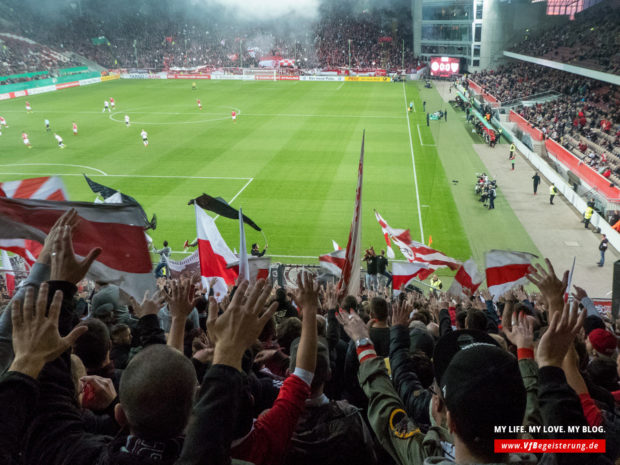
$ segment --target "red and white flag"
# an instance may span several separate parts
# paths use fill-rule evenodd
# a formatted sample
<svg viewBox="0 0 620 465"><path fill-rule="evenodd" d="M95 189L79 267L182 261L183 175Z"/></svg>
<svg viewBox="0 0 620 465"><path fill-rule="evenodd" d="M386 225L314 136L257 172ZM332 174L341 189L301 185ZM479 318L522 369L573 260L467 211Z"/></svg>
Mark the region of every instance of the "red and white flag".
<svg viewBox="0 0 620 465"><path fill-rule="evenodd" d="M412 263L392 262L392 288L396 291L400 291L401 287L405 286L415 278L420 279L420 274L426 274L428 271L428 265L424 263Z"/></svg>
<svg viewBox="0 0 620 465"><path fill-rule="evenodd" d="M383 230L400 250L407 260L412 263L419 263L417 262L427 263L429 271L424 272L420 278L422 280L431 274L436 268L447 267L455 271L460 266L461 262L423 244L412 240L408 229L398 229L390 227L385 220L375 211L377 219L381 225Z"/></svg>
<svg viewBox="0 0 620 465"><path fill-rule="evenodd" d="M5 250L2 250L1 253L2 260L1 264L2 270L4 273L4 277L9 297L13 296L15 288L15 276L8 254Z"/></svg>
<svg viewBox="0 0 620 465"><path fill-rule="evenodd" d="M529 273L529 269L533 259L538 257L529 253L498 250L491 250L486 253L486 272L487 286L495 301L502 295L514 287L527 281L526 277Z"/></svg>
<svg viewBox="0 0 620 465"><path fill-rule="evenodd" d="M360 159L358 169L358 180L357 184L354 211L345 256L345 262L342 268L342 272L338 286L338 290L345 290L346 294L355 296L360 292L361 244L361 219L363 172L364 153L365 131L363 134Z"/></svg>
<svg viewBox="0 0 620 465"><path fill-rule="evenodd" d="M332 244L333 244L334 251L340 250L342 249L336 241L332 240Z"/></svg>
<svg viewBox="0 0 620 465"><path fill-rule="evenodd" d="M210 282L214 279L213 289L215 298L219 301L225 297L228 291L228 285L234 285L238 274L234 269L228 267L228 265L238 261L237 257L233 253L227 245L218 230L213 219L201 208L195 204L196 224L197 228L198 248L200 260L200 268L203 286L207 291L210 286Z"/></svg>
<svg viewBox="0 0 620 465"><path fill-rule="evenodd" d="M255 283L258 279L262 279L269 280L269 273L271 262L271 257L265 256L261 257L257 257L249 256L248 259L249 278L248 279L250 283ZM239 261L238 261L228 264L228 268L233 269L239 276Z"/></svg>
<svg viewBox="0 0 620 465"><path fill-rule="evenodd" d="M480 273L474 260L471 258L463 263L459 268L450 287L447 292L449 294L458 297L464 295L463 289L468 289L473 294L478 288L484 279L484 276Z"/></svg>
<svg viewBox="0 0 620 465"><path fill-rule="evenodd" d="M330 253L319 256L319 263L322 268L328 273L339 278L341 277L343 268L345 263L346 250L342 249L334 251Z"/></svg>
<svg viewBox="0 0 620 465"><path fill-rule="evenodd" d="M60 177L40 177L0 183L0 197L30 199L57 200L59 201L68 200L68 194ZM42 244L35 241L20 239L0 239L0 249L8 250L24 258L28 265L32 266L42 249Z"/></svg>
<svg viewBox="0 0 620 465"><path fill-rule="evenodd" d="M83 258L95 247L99 247L103 250L86 275L96 281L104 281L116 284L127 293L137 298L142 298L146 290L154 291L156 287L151 260L143 228L143 215L138 205L97 205L81 202L62 202L43 200L0 198L0 239L22 238L43 243L50 230L61 215L71 208L75 208L80 219L73 234L73 245L75 254Z"/></svg>
<svg viewBox="0 0 620 465"><path fill-rule="evenodd" d="M388 258L392 259L396 258L394 252L391 246L390 235L389 227L385 221L375 209L375 215L377 220L381 226L384 237L386 243L387 253Z"/></svg>

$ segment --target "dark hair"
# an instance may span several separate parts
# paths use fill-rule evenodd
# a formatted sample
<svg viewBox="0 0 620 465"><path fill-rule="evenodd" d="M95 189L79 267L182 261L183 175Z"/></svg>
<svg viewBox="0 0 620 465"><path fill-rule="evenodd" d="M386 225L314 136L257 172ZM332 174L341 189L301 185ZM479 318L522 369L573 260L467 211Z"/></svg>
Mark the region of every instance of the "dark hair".
<svg viewBox="0 0 620 465"><path fill-rule="evenodd" d="M276 326L275 317L274 319L273 317L268 320L260 334L258 338L259 340L263 342L268 340L271 338L275 337L276 333Z"/></svg>
<svg viewBox="0 0 620 465"><path fill-rule="evenodd" d="M275 300L282 303L286 302L287 298L286 290L283 288L277 288L275 294Z"/></svg>
<svg viewBox="0 0 620 465"><path fill-rule="evenodd" d="M163 242L164 247L168 246L168 242L169 241L165 240Z"/></svg>
<svg viewBox="0 0 620 465"><path fill-rule="evenodd" d="M290 346L293 340L301 336L301 332L302 324L300 319L296 317L285 318L280 324L277 329L277 337L279 345L285 349L286 353L290 353Z"/></svg>
<svg viewBox="0 0 620 465"><path fill-rule="evenodd" d="M200 296L196 298L195 298L193 302L193 306L197 309L198 313L203 313L207 310L208 306L208 304L207 300L204 296Z"/></svg>
<svg viewBox="0 0 620 465"><path fill-rule="evenodd" d="M355 297L351 295L347 295L344 299L341 306L342 306L343 310L347 311L352 310L357 311L358 302L356 297Z"/></svg>
<svg viewBox="0 0 620 465"><path fill-rule="evenodd" d="M173 438L181 434L186 427L191 411L196 383L196 374L192 363L181 353L163 344L155 344L149 346L136 355L129 363L121 378L119 390L119 399L132 433L140 437L155 440L163 440Z"/></svg>
<svg viewBox="0 0 620 465"><path fill-rule="evenodd" d="M425 389L429 387L433 383L434 377L434 372L432 363L430 359L424 351L417 350L409 356L412 362L411 366L413 370L417 375L420 382Z"/></svg>
<svg viewBox="0 0 620 465"><path fill-rule="evenodd" d="M107 326L101 321L95 318L91 318L79 323L79 326L86 326L89 330L78 338L73 347L73 351L82 361L88 370L95 370L101 368L110 350L111 342L110 337L110 333Z"/></svg>
<svg viewBox="0 0 620 465"><path fill-rule="evenodd" d="M587 372L594 383L611 392L618 390L618 380L617 365L615 360L607 360L599 358L596 358L591 361L587 367Z"/></svg>
<svg viewBox="0 0 620 465"><path fill-rule="evenodd" d="M463 310L456 312L456 322L458 329L465 329L466 323L467 311Z"/></svg>
<svg viewBox="0 0 620 465"><path fill-rule="evenodd" d="M478 309L469 308L467 311L465 322L465 329L472 329L481 331L486 332L487 324L486 316L484 312Z"/></svg>
<svg viewBox="0 0 620 465"><path fill-rule="evenodd" d="M115 343L116 339L129 329L130 329L128 325L124 324L117 324L113 326L112 327L110 331L110 336L113 343Z"/></svg>
<svg viewBox="0 0 620 465"><path fill-rule="evenodd" d="M421 321L424 325L428 325L432 320L432 318L430 314L431 313L424 309L420 309L414 313L413 318L412 316L412 321Z"/></svg>
<svg viewBox="0 0 620 465"><path fill-rule="evenodd" d="M380 297L373 297L370 302L370 312L372 317L380 321L385 321L388 317L388 305L386 300Z"/></svg>

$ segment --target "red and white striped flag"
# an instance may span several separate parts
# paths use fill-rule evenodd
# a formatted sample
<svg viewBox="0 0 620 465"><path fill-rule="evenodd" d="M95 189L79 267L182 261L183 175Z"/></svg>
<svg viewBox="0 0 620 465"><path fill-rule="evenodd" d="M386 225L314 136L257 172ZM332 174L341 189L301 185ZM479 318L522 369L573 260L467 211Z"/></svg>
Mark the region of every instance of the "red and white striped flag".
<svg viewBox="0 0 620 465"><path fill-rule="evenodd" d="M327 272L339 278L341 277L343 268L345 263L346 250L342 249L334 251L330 253L319 256L319 263L322 268Z"/></svg>
<svg viewBox="0 0 620 465"><path fill-rule="evenodd" d="M200 261L200 268L203 286L207 290L209 289L211 280L215 280L213 287L215 298L219 301L225 297L228 291L228 285L233 285L238 275L236 271L228 266L233 263L238 262L238 259L229 248L220 234L213 219L207 215L205 211L194 203L195 208L197 232L198 246Z"/></svg>
<svg viewBox="0 0 620 465"><path fill-rule="evenodd" d="M15 288L15 276L8 254L5 250L1 250L2 264L2 270L4 273L4 277L9 297L13 296Z"/></svg>
<svg viewBox="0 0 620 465"><path fill-rule="evenodd" d="M420 279L420 274L426 274L428 271L428 265L424 263L412 263L392 262L392 288L396 291L400 291L401 287L405 286L415 278Z"/></svg>
<svg viewBox="0 0 620 465"><path fill-rule="evenodd" d="M360 292L361 244L361 219L363 172L364 153L365 131L363 134L360 159L358 169L358 180L357 184L354 211L345 256L345 262L342 268L342 274L338 286L338 290L345 290L346 294L355 296Z"/></svg>
<svg viewBox="0 0 620 465"><path fill-rule="evenodd" d="M249 277L248 279L250 283L254 283L259 279L269 279L269 273L271 262L271 257L265 256L261 257L250 256L248 259ZM228 268L233 269L239 276L239 261L238 261L228 264Z"/></svg>
<svg viewBox="0 0 620 465"><path fill-rule="evenodd" d="M450 287L447 292L448 294L459 297L464 295L463 289L468 289L473 294L478 288L484 279L484 276L480 273L474 260L471 258L463 263L459 268Z"/></svg>
<svg viewBox="0 0 620 465"><path fill-rule="evenodd" d="M487 286L495 301L502 295L514 287L527 281L526 277L529 273L529 269L533 259L538 257L529 253L498 250L492 250L485 253Z"/></svg>
<svg viewBox="0 0 620 465"><path fill-rule="evenodd" d="M59 201L68 200L68 195L63 182L59 177L51 176L53 177L40 177L0 183L0 197L49 200L57 200ZM0 249L8 250L24 258L28 265L32 266L42 249L42 244L35 241L20 239L0 239Z"/></svg>
<svg viewBox="0 0 620 465"><path fill-rule="evenodd" d="M408 229L398 229L390 227L384 219L376 212L376 216L383 229L409 262L414 263L422 262L428 264L430 272L423 272L420 279L422 280L429 276L436 268L447 267L455 271L460 266L461 262L423 244L412 240Z"/></svg>
<svg viewBox="0 0 620 465"><path fill-rule="evenodd" d="M391 246L389 227L385 221L375 209L375 215L377 220L381 226L384 237L386 243L387 253L388 258L392 259L396 258L394 252Z"/></svg>
<svg viewBox="0 0 620 465"><path fill-rule="evenodd" d="M75 254L83 258L95 247L101 247L102 251L86 275L93 280L113 283L135 298L142 298L146 290L154 291L156 286L143 226L143 217L139 206L126 204L118 205L98 205L81 202L62 202L42 200L0 198L0 239L22 238L43 243L50 230L61 215L71 208L75 208L80 219L73 234L73 245Z"/></svg>

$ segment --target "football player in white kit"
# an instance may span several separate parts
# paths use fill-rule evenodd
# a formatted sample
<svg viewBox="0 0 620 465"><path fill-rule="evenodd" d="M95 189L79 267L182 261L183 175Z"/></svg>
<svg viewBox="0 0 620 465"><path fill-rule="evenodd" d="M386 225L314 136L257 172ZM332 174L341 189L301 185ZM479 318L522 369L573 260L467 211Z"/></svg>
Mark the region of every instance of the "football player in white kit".
<svg viewBox="0 0 620 465"><path fill-rule="evenodd" d="M130 125L130 120L129 115L125 115L124 119L126 127L129 127Z"/></svg>
<svg viewBox="0 0 620 465"><path fill-rule="evenodd" d="M147 147L148 145L148 136L147 132L143 129L142 128L141 135L143 142L144 146Z"/></svg>
<svg viewBox="0 0 620 465"><path fill-rule="evenodd" d="M108 110L106 111L111 112L108 100L105 100L104 103L104 107L102 111L102 112L106 112L104 111Z"/></svg>
<svg viewBox="0 0 620 465"><path fill-rule="evenodd" d="M55 138L58 142L58 146L60 149L64 149L65 147L62 137L55 133L54 136Z"/></svg>

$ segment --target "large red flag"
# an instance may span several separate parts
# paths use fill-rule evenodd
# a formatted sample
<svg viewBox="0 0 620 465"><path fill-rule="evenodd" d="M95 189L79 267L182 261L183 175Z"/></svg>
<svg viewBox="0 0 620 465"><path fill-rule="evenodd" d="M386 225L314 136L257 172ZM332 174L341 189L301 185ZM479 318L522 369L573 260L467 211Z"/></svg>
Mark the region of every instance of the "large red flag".
<svg viewBox="0 0 620 465"><path fill-rule="evenodd" d="M428 272L428 265L423 263L412 263L392 262L392 273L393 277L392 284L392 288L396 291L400 290L402 286L406 286L410 282L416 277L422 281Z"/></svg>
<svg viewBox="0 0 620 465"><path fill-rule="evenodd" d="M57 200L59 201L68 200L68 195L63 182L59 177L51 176L53 177L40 177L0 183L0 197L4 197L28 199ZM24 258L27 263L32 266L42 249L42 245L35 241L20 239L0 239L0 249L8 250Z"/></svg>
<svg viewBox="0 0 620 465"><path fill-rule="evenodd" d="M195 209L197 230L198 246L200 261L200 268L203 285L207 290L214 279L213 289L215 297L218 301L224 298L228 291L228 285L233 285L238 275L234 269L227 267L231 264L238 261L238 259L229 248L220 234L213 219L207 215L204 210L195 204Z"/></svg>
<svg viewBox="0 0 620 465"><path fill-rule="evenodd" d="M0 198L0 239L10 239L15 238L32 240L43 243L50 230L61 215L72 208L76 209L80 220L73 234L73 245L75 253L84 258L94 247L101 247L102 251L91 267L87 276L96 281L103 281L116 284L129 294L137 298L142 298L146 290L154 291L156 286L143 226L143 216L138 205L118 204L109 204L99 205L82 202L59 202L55 201Z"/></svg>
<svg viewBox="0 0 620 465"><path fill-rule="evenodd" d="M460 296L464 295L463 289L468 289L473 294L478 288L484 279L484 277L478 270L478 268L474 260L471 258L463 263L457 272L451 286L447 292L448 294L460 297Z"/></svg>
<svg viewBox="0 0 620 465"><path fill-rule="evenodd" d="M360 292L361 242L361 218L362 196L363 172L364 152L365 132L364 130L362 141L360 159L358 169L358 178L354 210L349 237L346 249L345 262L342 269L342 274L338 285L338 289L344 289L348 295L356 295Z"/></svg>
<svg viewBox="0 0 620 465"><path fill-rule="evenodd" d="M340 249L323 255L319 256L319 263L322 268L327 272L339 278L340 278L342 274L342 270L345 264L346 250Z"/></svg>
<svg viewBox="0 0 620 465"><path fill-rule="evenodd" d="M529 273L529 269L533 259L538 257L529 253L498 250L491 250L486 253L486 272L487 284L489 291L493 296L495 300L512 288L516 286L527 282L526 277Z"/></svg>

